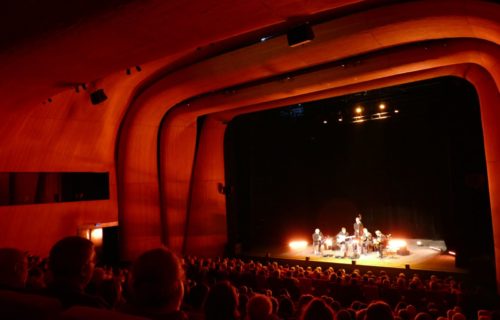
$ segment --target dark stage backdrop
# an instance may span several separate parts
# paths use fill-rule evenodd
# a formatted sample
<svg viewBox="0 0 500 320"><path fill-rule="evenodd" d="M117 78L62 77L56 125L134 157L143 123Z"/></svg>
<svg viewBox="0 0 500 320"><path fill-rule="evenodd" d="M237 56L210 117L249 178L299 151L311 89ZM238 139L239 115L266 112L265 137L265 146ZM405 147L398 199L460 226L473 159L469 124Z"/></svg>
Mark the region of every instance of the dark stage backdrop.
<svg viewBox="0 0 500 320"><path fill-rule="evenodd" d="M365 226L372 230L379 229L396 237L439 239L445 239L449 247L464 252L474 250L474 255L492 254L492 232L479 105L474 88L467 82L457 78L447 77L340 97L240 116L230 123L226 135L226 163L229 239L232 245L240 243L244 249L285 244L291 239L301 236L309 240L315 227L320 227L325 234L336 234L343 225L351 232L355 216L361 212ZM384 102L391 118L352 123L353 109L358 105L363 107L365 115L376 113L379 102Z"/></svg>

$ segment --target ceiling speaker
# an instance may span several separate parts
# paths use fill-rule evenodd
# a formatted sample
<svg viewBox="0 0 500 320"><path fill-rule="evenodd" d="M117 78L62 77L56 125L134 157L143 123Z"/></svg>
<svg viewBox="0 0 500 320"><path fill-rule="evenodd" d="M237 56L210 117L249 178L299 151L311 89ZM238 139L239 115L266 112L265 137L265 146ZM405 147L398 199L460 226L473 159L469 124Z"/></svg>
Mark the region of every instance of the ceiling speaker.
<svg viewBox="0 0 500 320"><path fill-rule="evenodd" d="M104 102L107 98L107 97L103 89L99 89L91 93L90 94L91 103L94 105L100 104L100 103Z"/></svg>

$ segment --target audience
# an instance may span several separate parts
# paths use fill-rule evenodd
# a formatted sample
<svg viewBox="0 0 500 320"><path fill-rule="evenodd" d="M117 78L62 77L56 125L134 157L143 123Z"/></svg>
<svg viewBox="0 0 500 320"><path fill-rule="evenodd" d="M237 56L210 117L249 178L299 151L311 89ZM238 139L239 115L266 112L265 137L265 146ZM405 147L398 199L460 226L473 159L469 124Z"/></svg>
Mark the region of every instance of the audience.
<svg viewBox="0 0 500 320"><path fill-rule="evenodd" d="M52 248L49 254L49 282L45 291L47 295L58 298L65 309L74 305L79 305L100 308L107 308L109 307L105 301L98 297L87 294L84 290L92 277L95 267L95 263L96 255L93 244L91 241L81 237L71 236L58 241Z"/></svg>
<svg viewBox="0 0 500 320"><path fill-rule="evenodd" d="M359 320L464 320L469 319L500 320L500 312L495 310L495 304L481 299L480 295L451 277L443 278L433 275L428 278L421 278L418 274L379 272L340 269L283 265L267 261L263 263L232 258L207 258L187 257L181 262L169 249L156 249L145 252L134 263L131 270L106 267L95 268L96 255L92 241L78 237L67 237L57 242L51 250L48 260L30 256L19 250L10 248L0 248L0 289L48 295L60 300L64 308L80 305L98 308L111 308L118 311L151 319L233 320L305 320L314 319ZM489 310L478 310L490 305Z"/></svg>
<svg viewBox="0 0 500 320"><path fill-rule="evenodd" d="M0 289L6 289L17 290L25 288L27 280L28 274L28 262L27 257L25 253L17 249L11 248L0 248Z"/></svg>

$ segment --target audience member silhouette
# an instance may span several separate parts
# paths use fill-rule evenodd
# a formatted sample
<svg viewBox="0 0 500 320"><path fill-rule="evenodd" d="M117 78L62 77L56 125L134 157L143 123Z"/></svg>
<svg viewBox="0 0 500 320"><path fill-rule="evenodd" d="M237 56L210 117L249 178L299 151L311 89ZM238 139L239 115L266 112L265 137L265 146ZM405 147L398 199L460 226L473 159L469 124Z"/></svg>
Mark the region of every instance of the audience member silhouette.
<svg viewBox="0 0 500 320"><path fill-rule="evenodd" d="M206 320L230 320L239 319L238 304L238 299L236 289L227 281L221 281L213 286L210 291L205 302L204 311Z"/></svg>
<svg viewBox="0 0 500 320"><path fill-rule="evenodd" d="M49 254L49 264L50 280L45 291L47 295L58 298L65 309L74 305L80 305L101 308L107 308L108 306L105 301L100 298L85 293L84 291L92 276L95 268L95 262L96 256L93 243L89 240L78 236L70 236L58 241L52 248Z"/></svg>
<svg viewBox="0 0 500 320"><path fill-rule="evenodd" d="M393 320L394 318L391 308L388 304L382 301L378 301L372 303L368 306L365 318L365 320Z"/></svg>
<svg viewBox="0 0 500 320"><path fill-rule="evenodd" d="M323 300L318 298L314 298L314 299L310 301L308 305L304 308L303 312L299 320L334 320L334 315L333 311Z"/></svg>
<svg viewBox="0 0 500 320"><path fill-rule="evenodd" d="M159 319L187 319L187 317L180 309L184 294L184 274L177 256L169 250L164 248L158 248L147 251L138 257L133 265L131 275L131 296L129 300L120 310L123 312L135 315L143 316L154 320Z"/></svg>
<svg viewBox="0 0 500 320"><path fill-rule="evenodd" d="M270 320L272 313L272 304L271 300L268 296L261 294L257 294L249 299L247 306L247 320Z"/></svg>

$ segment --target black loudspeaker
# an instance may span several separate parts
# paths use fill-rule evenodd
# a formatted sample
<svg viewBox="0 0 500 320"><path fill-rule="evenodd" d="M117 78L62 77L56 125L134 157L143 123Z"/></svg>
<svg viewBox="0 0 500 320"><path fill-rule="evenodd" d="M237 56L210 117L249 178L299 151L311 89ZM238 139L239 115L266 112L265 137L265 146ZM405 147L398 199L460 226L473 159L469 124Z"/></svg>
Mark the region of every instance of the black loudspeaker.
<svg viewBox="0 0 500 320"><path fill-rule="evenodd" d="M304 24L289 31L287 34L288 46L293 47L298 46L304 44L313 40L315 36L312 29L308 24Z"/></svg>
<svg viewBox="0 0 500 320"><path fill-rule="evenodd" d="M94 105L95 105L99 104L103 102L108 98L105 93L103 89L99 89L91 93L90 94L91 103Z"/></svg>

